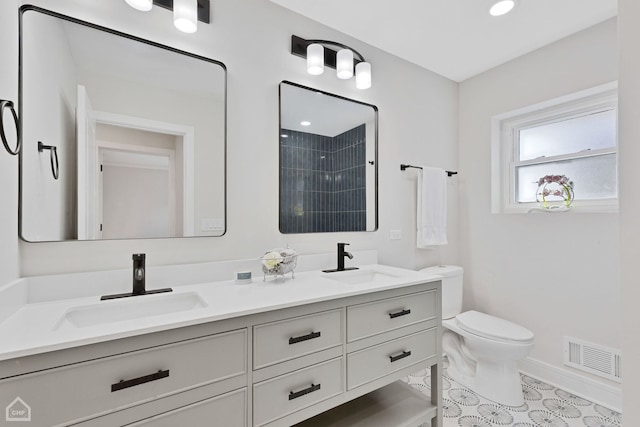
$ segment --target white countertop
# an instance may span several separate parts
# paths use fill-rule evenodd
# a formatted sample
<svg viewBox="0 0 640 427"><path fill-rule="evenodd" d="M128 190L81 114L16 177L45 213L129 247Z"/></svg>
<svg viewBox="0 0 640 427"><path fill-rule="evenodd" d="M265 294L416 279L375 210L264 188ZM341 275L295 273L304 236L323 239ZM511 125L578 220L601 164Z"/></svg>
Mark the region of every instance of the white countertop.
<svg viewBox="0 0 640 427"><path fill-rule="evenodd" d="M440 276L376 264L362 266L356 271L377 273L381 276L362 283L345 283L331 279L350 272L330 273L315 271L296 273L293 280L289 274L284 278L268 278L264 283L262 277L254 277L252 284L237 284L233 281L222 281L176 286L171 294L156 294L132 297L116 300L100 301L101 295L31 303L25 300L23 304L3 321L0 317L0 360L4 360L144 334L296 306L403 287L440 280ZM67 313L80 307L104 307L108 304L122 304L123 308L142 299L167 298L171 295L198 294L203 306L189 310L167 313L80 327L62 321ZM147 290L156 288L147 282Z"/></svg>

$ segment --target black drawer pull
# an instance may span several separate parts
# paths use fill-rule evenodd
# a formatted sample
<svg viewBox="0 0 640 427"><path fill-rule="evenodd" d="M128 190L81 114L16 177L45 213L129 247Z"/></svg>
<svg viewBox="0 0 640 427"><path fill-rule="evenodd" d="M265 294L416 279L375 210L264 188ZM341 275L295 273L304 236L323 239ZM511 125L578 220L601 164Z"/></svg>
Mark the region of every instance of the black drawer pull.
<svg viewBox="0 0 640 427"><path fill-rule="evenodd" d="M321 389L321 385L319 384L311 384L311 386L305 389L295 392L291 391L289 394L289 400L292 400L300 397L313 392Z"/></svg>
<svg viewBox="0 0 640 427"><path fill-rule="evenodd" d="M396 312L392 313L388 313L390 318L392 319L398 317L407 315L411 313L411 310L409 309L403 309L403 310Z"/></svg>
<svg viewBox="0 0 640 427"><path fill-rule="evenodd" d="M311 332L309 334L297 337L290 337L289 340L289 345L317 338L321 336L321 332Z"/></svg>
<svg viewBox="0 0 640 427"><path fill-rule="evenodd" d="M410 356L411 355L411 351L403 351L401 354L393 356L389 356L390 360L391 363Z"/></svg>
<svg viewBox="0 0 640 427"><path fill-rule="evenodd" d="M132 387L143 384L149 382L169 377L169 370L159 370L158 372L140 377L128 380L122 380L119 382L111 385L111 392L113 392Z"/></svg>

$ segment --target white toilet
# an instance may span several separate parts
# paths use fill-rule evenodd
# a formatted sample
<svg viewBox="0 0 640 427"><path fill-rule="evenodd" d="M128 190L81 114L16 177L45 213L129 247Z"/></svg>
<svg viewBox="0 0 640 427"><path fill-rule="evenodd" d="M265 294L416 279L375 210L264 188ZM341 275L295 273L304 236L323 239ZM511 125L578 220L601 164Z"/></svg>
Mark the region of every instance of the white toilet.
<svg viewBox="0 0 640 427"><path fill-rule="evenodd" d="M462 314L463 267L442 265L426 268L421 271L442 276L442 314L444 330L443 337L443 350L450 362L448 374L451 378L488 399L507 406L520 406L524 404L524 400L517 362L527 356L534 346L534 334L530 330L509 321L475 311L467 311Z"/></svg>

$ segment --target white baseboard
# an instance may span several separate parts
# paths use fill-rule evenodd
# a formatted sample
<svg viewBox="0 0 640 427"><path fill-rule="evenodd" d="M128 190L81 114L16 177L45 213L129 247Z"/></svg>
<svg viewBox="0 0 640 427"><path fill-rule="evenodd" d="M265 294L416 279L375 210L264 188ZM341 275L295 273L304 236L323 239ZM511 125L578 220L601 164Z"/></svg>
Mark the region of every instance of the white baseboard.
<svg viewBox="0 0 640 427"><path fill-rule="evenodd" d="M525 374L535 378L586 399L616 411L621 412L622 404L622 390L618 387L612 386L564 369L531 358L527 358L519 362L519 368Z"/></svg>

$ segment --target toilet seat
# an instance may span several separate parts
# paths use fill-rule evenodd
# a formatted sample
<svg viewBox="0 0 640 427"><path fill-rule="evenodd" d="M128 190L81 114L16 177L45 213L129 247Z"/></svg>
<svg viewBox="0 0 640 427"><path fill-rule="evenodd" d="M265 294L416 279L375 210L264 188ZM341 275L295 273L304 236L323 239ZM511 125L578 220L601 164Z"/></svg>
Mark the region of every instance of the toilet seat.
<svg viewBox="0 0 640 427"><path fill-rule="evenodd" d="M483 313L472 310L460 314L456 316L456 323L461 329L472 334L485 338L495 340L518 343L529 343L534 341L534 336L533 332L515 323Z"/></svg>

